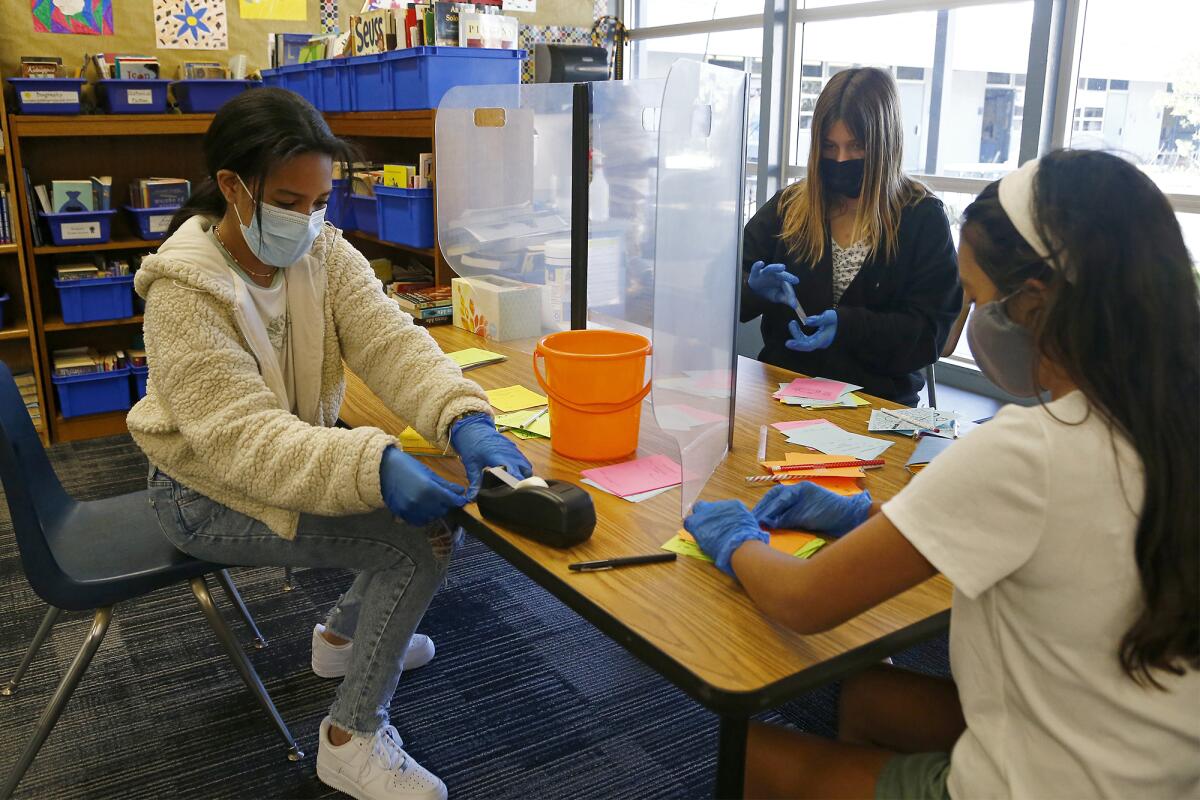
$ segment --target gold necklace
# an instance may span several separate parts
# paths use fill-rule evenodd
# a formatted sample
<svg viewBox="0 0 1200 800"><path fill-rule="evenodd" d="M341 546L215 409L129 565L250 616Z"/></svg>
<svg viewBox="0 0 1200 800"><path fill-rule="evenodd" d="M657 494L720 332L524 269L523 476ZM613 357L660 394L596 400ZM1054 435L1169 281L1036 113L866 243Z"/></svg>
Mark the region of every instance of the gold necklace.
<svg viewBox="0 0 1200 800"><path fill-rule="evenodd" d="M250 269L244 265L232 254L224 243L219 230L220 222L213 227L214 234L223 251L232 259L237 266L252 277L265 278L273 277L275 267L270 268L273 270L265 273L260 273Z"/></svg>

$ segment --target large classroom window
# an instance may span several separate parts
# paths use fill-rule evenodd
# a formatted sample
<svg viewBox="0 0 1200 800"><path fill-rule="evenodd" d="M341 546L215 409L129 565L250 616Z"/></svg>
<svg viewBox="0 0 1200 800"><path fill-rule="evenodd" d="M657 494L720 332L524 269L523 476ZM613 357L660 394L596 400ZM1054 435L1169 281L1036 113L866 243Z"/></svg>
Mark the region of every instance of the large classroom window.
<svg viewBox="0 0 1200 800"><path fill-rule="evenodd" d="M866 65L888 69L898 82L905 128L904 167L925 181L949 207L957 239L957 216L982 188L1041 152L1060 146L1098 148L1119 152L1139 165L1170 196L1193 256L1200 252L1200 49L1195 42L1200 20L1198 0L835 0L798 0L789 14L769 12L778 4L761 0L624 0L624 14L632 33L630 78L663 77L675 59L688 58L744 69L752 74L746 201L748 216L764 194L806 174L813 105L828 79L842 69ZM777 176L759 159L760 129L775 125ZM790 45L764 59L764 43L780 39L775 29L764 29L764 18L774 26L793 25ZM964 340L947 364L974 369ZM760 114L760 95L788 97ZM952 381L953 367L938 373Z"/></svg>

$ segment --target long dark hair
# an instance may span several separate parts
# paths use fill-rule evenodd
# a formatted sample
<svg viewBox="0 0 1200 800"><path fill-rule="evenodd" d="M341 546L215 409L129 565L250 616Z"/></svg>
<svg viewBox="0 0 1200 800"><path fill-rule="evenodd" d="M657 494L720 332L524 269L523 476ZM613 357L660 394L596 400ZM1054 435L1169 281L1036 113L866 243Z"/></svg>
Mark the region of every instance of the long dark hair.
<svg viewBox="0 0 1200 800"><path fill-rule="evenodd" d="M216 181L217 171L227 169L237 173L254 192L257 212L261 217L261 199L265 179L275 167L293 157L307 153L322 153L342 164L344 176L348 174L356 153L353 145L335 136L319 112L299 94L279 88L260 88L241 93L218 110L203 140L207 177L173 217L167 234L174 233L190 216L201 215L221 217L225 214L226 202Z"/></svg>
<svg viewBox="0 0 1200 800"><path fill-rule="evenodd" d="M1124 672L1137 682L1162 687L1152 672L1160 669L1177 675L1200 667L1200 521L1195 492L1200 483L1200 355L1200 301L1195 274L1177 220L1166 197L1141 170L1120 158L1103 152L1066 150L1048 154L1040 163L1034 189L1035 216L1042 241L1051 242L1053 270L1023 241L1000 206L996 182L987 187L965 211L962 236L971 244L979 264L1004 295L1015 291L1030 277L1047 282L1046 304L1035 315L1032 326L1039 353L1061 367L1115 430L1135 448L1144 470L1145 492L1134 548L1144 603L1135 621L1122 638L1118 656Z"/></svg>

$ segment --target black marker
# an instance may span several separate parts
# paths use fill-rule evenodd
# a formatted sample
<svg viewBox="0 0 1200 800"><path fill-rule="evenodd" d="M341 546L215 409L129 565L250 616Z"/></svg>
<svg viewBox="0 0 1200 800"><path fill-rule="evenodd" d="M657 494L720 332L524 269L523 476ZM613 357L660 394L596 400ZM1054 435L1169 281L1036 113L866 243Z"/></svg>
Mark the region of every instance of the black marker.
<svg viewBox="0 0 1200 800"><path fill-rule="evenodd" d="M672 551L647 555L634 556L603 560L574 563L569 565L569 570L579 572L603 571L621 567L675 561L677 556Z"/></svg>

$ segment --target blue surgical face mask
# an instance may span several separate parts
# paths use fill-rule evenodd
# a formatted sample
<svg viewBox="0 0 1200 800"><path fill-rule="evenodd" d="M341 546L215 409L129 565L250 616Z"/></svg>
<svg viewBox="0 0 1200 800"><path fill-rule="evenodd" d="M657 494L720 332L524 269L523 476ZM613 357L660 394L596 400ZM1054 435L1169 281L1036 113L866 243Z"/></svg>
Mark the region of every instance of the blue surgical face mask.
<svg viewBox="0 0 1200 800"><path fill-rule="evenodd" d="M251 251L262 263L279 268L290 267L308 252L324 224L325 208L320 208L307 215L264 203L261 206L261 214L252 214L250 224L246 226L234 203L234 210L239 222L243 238ZM239 180L249 196L254 197L239 175Z"/></svg>
<svg viewBox="0 0 1200 800"><path fill-rule="evenodd" d="M1040 391L1034 378L1034 366L1037 356L1032 334L1028 329L1013 321L1006 311L1005 303L1015 292L1003 298L978 306L972 312L967 328L968 344L976 363L986 378L1000 388L1016 397L1035 397Z"/></svg>

